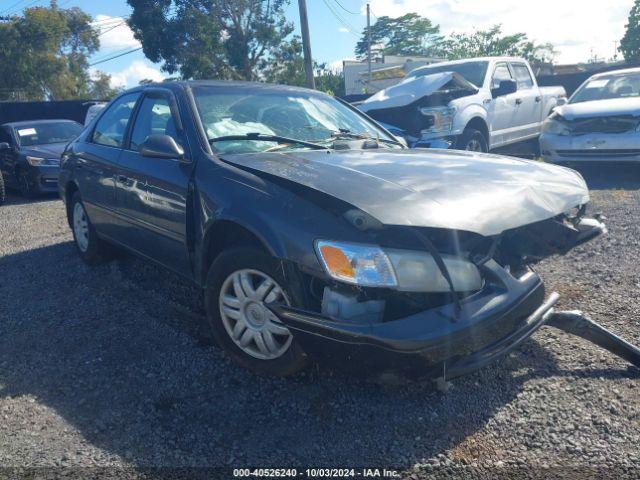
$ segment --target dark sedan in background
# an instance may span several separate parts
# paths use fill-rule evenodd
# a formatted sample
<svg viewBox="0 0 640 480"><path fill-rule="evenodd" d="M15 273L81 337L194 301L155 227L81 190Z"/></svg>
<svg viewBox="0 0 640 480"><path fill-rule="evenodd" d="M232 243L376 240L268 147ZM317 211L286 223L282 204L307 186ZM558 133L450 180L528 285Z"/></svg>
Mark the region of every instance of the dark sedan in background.
<svg viewBox="0 0 640 480"><path fill-rule="evenodd" d="M7 123L0 126L0 174L6 187L19 190L22 195L29 197L43 193L57 193L60 157L66 145L80 134L83 128L79 123L68 120L39 120Z"/></svg>

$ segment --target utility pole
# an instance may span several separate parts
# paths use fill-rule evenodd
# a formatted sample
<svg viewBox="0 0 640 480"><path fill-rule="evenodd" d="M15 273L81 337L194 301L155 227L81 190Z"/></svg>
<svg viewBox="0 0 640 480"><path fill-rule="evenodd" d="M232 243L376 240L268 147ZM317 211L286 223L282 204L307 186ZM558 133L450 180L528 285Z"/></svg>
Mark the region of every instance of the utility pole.
<svg viewBox="0 0 640 480"><path fill-rule="evenodd" d="M315 89L315 85L313 67L313 63L311 53L310 39L309 32L306 0L298 0L300 16L301 27L303 47L304 63L306 79L306 84L308 88Z"/></svg>
<svg viewBox="0 0 640 480"><path fill-rule="evenodd" d="M366 6L367 16L367 50L368 72L368 78L367 93L371 87L372 79L372 70L371 47L371 35L370 12L370 5L368 2Z"/></svg>

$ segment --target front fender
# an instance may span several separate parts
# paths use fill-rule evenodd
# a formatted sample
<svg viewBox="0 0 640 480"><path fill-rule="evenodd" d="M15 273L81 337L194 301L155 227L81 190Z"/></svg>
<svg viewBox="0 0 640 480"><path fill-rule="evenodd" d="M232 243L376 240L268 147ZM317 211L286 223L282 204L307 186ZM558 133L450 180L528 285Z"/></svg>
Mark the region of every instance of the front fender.
<svg viewBox="0 0 640 480"><path fill-rule="evenodd" d="M314 242L318 239L340 239L346 241L362 242L366 240L363 235L340 217L306 197L307 189L298 184L285 182L281 185L241 169L231 167L217 170L211 177L198 179L197 196L196 200L199 231L196 256L200 271L199 280L203 281L209 266L205 265L206 253L211 236L219 222L231 222L252 233L273 257L296 263L302 270L315 275L325 275L315 255Z"/></svg>
<svg viewBox="0 0 640 480"><path fill-rule="evenodd" d="M461 134L472 119L479 118L485 122L488 126L489 123L487 119L488 116L487 111L482 104L483 97L477 96L474 99L473 103L457 105L458 110L455 116L453 126L452 133L456 135Z"/></svg>

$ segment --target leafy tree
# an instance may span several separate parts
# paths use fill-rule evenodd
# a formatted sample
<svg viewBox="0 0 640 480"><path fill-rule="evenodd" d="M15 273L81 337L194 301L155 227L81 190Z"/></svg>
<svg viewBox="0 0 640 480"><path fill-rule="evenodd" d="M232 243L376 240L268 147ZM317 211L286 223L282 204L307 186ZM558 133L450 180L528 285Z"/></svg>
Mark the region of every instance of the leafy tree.
<svg viewBox="0 0 640 480"><path fill-rule="evenodd" d="M537 44L530 40L525 33L519 33L508 35L503 35L501 25L496 25L485 31L476 31L472 33L454 33L441 43L438 50L438 55L449 60L487 56L516 56L523 57L531 61L550 61L555 53L553 46L549 43Z"/></svg>
<svg viewBox="0 0 640 480"><path fill-rule="evenodd" d="M635 0L629 15L625 33L621 40L619 49L627 61L635 61L640 60L640 0Z"/></svg>
<svg viewBox="0 0 640 480"><path fill-rule="evenodd" d="M163 70L172 74L178 72L182 78L210 78L256 80L281 76L291 65L292 52L298 48L292 35L295 27L284 17L284 6L287 0L127 0L133 10L129 23L135 36L142 44L145 55L153 62L163 61Z"/></svg>
<svg viewBox="0 0 640 480"><path fill-rule="evenodd" d="M83 95L89 98L99 100L109 100L125 89L121 87L111 87L111 76L103 72L97 72L91 77L90 86L86 95Z"/></svg>
<svg viewBox="0 0 640 480"><path fill-rule="evenodd" d="M384 55L425 56L433 55L437 47L442 40L439 27L426 18L414 13L409 13L395 19L387 16L380 17L371 27L371 53L373 58L378 58ZM355 54L360 60L367 57L368 30L366 26L356 46Z"/></svg>
<svg viewBox="0 0 640 480"><path fill-rule="evenodd" d="M316 89L335 96L342 96L345 92L345 86L344 77L341 72L332 70L324 63L315 65L315 81Z"/></svg>
<svg viewBox="0 0 640 480"><path fill-rule="evenodd" d="M92 18L77 7L66 9L59 9L53 0L50 7L26 8L22 16L14 16L0 24L0 64L9 66L0 77L0 100L28 100L80 98L91 96L95 81L89 75L88 57L99 49L99 35L91 25ZM104 84L107 74L100 74L99 78Z"/></svg>

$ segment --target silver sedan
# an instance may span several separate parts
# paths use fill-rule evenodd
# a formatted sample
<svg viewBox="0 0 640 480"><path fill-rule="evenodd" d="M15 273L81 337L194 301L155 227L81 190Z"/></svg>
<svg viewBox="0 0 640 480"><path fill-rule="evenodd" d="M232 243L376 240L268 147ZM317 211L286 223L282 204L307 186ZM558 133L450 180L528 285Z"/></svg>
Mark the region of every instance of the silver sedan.
<svg viewBox="0 0 640 480"><path fill-rule="evenodd" d="M574 93L566 105L556 108L543 124L540 140L540 151L545 161L556 163L569 162L586 162L627 161L640 162L640 68L635 68L608 72L592 76Z"/></svg>

